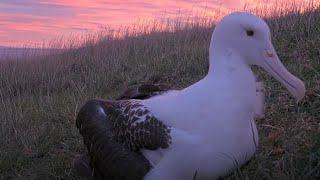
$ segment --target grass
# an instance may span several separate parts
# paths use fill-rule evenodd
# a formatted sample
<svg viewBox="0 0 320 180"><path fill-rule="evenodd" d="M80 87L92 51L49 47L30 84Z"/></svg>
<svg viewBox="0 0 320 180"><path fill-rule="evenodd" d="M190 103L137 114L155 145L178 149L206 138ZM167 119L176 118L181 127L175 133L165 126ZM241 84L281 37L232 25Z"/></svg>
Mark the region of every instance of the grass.
<svg viewBox="0 0 320 180"><path fill-rule="evenodd" d="M87 100L94 97L110 99L114 98L118 95L129 85L145 82L159 82L169 84L176 88L183 88L201 79L206 73L208 69L208 50L210 38L213 28L213 22L201 20L190 24L168 25L167 30L157 23L144 27L139 32L122 30L125 35L118 39L117 32L108 32L83 40L80 48L70 48L58 54L48 56L30 57L23 60L9 60L0 62L0 112L1 116L0 131L0 179L77 179L72 169L72 161L77 154L84 152L81 138L75 126L75 117L79 108ZM303 13L297 10L290 13L285 10L278 11L276 17L266 19L272 30L274 44L280 57L289 70L305 82L307 89L307 96L302 103L296 104L283 87L260 69L254 69L264 80L267 88L266 111L266 118L258 121L258 126L260 141L258 152L248 164L225 179L320 179L320 22L320 7L314 7L313 9ZM68 47L79 47L77 39L73 39Z"/></svg>

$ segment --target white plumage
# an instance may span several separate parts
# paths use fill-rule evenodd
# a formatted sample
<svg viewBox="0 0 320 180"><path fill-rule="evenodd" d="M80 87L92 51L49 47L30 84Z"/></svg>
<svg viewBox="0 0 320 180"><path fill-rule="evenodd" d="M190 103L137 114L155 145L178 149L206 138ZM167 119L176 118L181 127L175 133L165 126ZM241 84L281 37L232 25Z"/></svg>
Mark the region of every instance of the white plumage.
<svg viewBox="0 0 320 180"><path fill-rule="evenodd" d="M250 159L254 155L258 141L258 135L254 118L262 112L263 99L256 95L257 87L254 74L251 69L251 65L257 65L262 67L283 84L298 100L303 97L305 90L304 83L289 73L281 63L272 45L269 28L263 20L249 13L233 13L224 18L217 25L213 33L209 51L210 55L209 60L210 66L208 74L200 81L180 91L174 91L142 101L142 103L155 117L171 127L172 144L166 149L160 149L156 151L144 150L143 153L155 167L146 175L145 180L179 180L192 179L196 171L198 179L214 179L227 174Z"/></svg>

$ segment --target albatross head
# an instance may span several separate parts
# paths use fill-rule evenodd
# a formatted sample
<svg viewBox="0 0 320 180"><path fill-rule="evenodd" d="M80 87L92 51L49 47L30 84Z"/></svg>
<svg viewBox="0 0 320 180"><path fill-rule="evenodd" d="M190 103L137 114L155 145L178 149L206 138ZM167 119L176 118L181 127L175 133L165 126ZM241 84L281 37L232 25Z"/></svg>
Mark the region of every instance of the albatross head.
<svg viewBox="0 0 320 180"><path fill-rule="evenodd" d="M216 26L212 36L210 47L210 62L216 52L230 50L240 56L242 61L248 66L255 65L260 66L285 86L292 95L299 101L304 97L305 91L305 87L303 82L288 71L281 62L272 44L270 30L267 24L260 18L249 13L241 12L235 12L223 18Z"/></svg>

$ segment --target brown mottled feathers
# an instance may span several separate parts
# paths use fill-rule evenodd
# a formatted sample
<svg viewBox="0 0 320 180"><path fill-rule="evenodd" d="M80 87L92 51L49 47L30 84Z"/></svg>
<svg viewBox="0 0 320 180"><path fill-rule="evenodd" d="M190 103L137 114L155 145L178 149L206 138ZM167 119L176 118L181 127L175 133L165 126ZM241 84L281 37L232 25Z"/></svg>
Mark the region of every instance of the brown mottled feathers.
<svg viewBox="0 0 320 180"><path fill-rule="evenodd" d="M139 103L141 101L131 100L120 100L111 102L105 101L105 111L109 116L113 138L118 142L122 143L132 151L138 151L142 148L153 150L160 148L166 148L169 146L171 139L169 135L170 129L164 124L153 116L144 106Z"/></svg>
<svg viewBox="0 0 320 180"><path fill-rule="evenodd" d="M132 99L147 99L153 96L155 96L166 92L167 91L171 90L170 86L163 84L139 84L141 85L136 85L129 88L121 95L120 96L117 100Z"/></svg>
<svg viewBox="0 0 320 180"><path fill-rule="evenodd" d="M137 180L142 179L145 175L152 167L150 163L140 152L141 148L155 150L159 148L166 148L171 144L170 128L153 116L146 107L141 104L139 100L121 100L115 101L89 100L80 110L77 117L76 124L82 136L90 157L90 164L93 170L94 179L123 180ZM165 88L157 85L148 85L130 90L118 99L123 99L136 97L136 99L149 97L163 93Z"/></svg>

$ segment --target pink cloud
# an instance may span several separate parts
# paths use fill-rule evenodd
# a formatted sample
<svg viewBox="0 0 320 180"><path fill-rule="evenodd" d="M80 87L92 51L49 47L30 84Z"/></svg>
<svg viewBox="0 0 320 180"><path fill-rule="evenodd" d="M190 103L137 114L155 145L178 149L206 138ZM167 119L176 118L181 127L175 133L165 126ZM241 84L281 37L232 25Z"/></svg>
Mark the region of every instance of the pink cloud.
<svg viewBox="0 0 320 180"><path fill-rule="evenodd" d="M67 35L71 33L78 33L94 31L104 26L108 26L117 27L121 25L127 25L135 22L139 19L148 20L153 18L157 19L175 17L180 15L187 16L197 13L203 12L209 16L216 16L216 10L223 12L242 9L246 6L248 8L252 8L256 6L269 6L278 2L277 0L163 0L159 1L149 0L123 0L121 1L115 0L26 0L22 1L18 0L1 0L0 5L0 45L9 45L18 44L24 42L40 42L45 39L48 40L63 35ZM299 3L305 2L307 0L295 0Z"/></svg>

